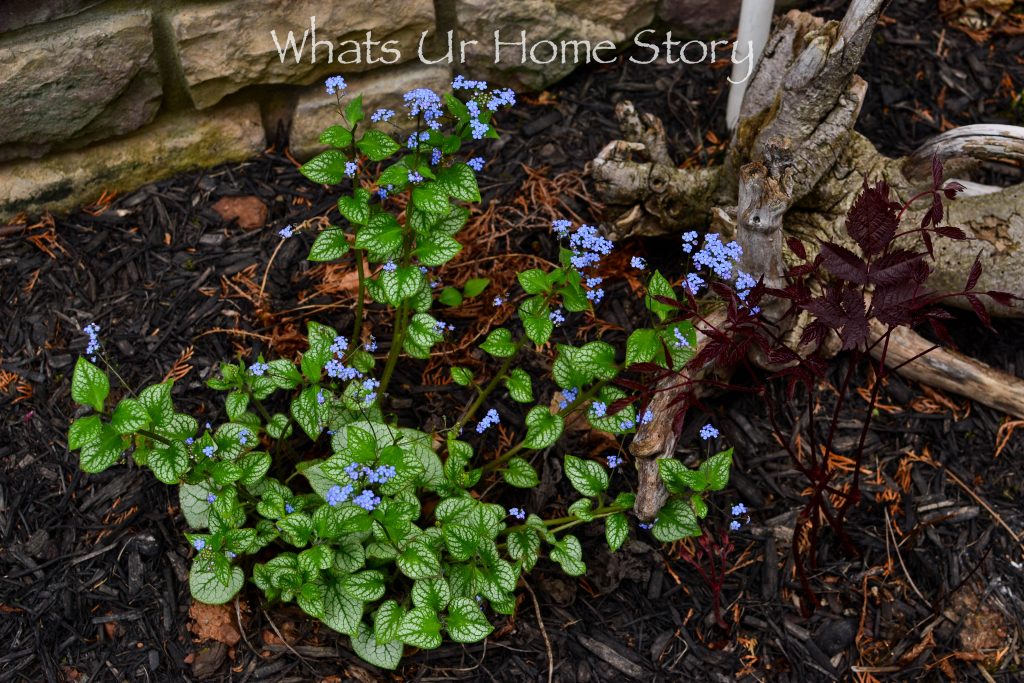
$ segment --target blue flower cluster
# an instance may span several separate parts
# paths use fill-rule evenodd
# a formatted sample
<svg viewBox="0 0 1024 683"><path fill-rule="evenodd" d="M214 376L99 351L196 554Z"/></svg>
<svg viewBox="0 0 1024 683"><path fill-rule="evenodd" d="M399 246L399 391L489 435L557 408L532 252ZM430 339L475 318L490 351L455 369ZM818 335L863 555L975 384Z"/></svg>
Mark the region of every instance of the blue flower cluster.
<svg viewBox="0 0 1024 683"><path fill-rule="evenodd" d="M394 263L394 261L387 261L381 268L386 272L395 272L397 269L397 264Z"/></svg>
<svg viewBox="0 0 1024 683"><path fill-rule="evenodd" d="M334 507L348 500L353 491L353 486L349 484L343 487L335 485L328 489L325 499L329 506Z"/></svg>
<svg viewBox="0 0 1024 683"><path fill-rule="evenodd" d="M396 115L393 109L382 108L375 111L370 118L372 122L384 122L389 121Z"/></svg>
<svg viewBox="0 0 1024 683"><path fill-rule="evenodd" d="M585 275L583 271L598 265L602 257L609 254L615 246L611 241L599 235L597 230L594 226L583 224L575 232L571 232L571 221L562 219L553 221L552 226L554 232L560 238L569 238L569 244L572 254L570 261L573 267L577 269L587 289L586 297L595 304L600 302L604 296L604 291L600 286L603 280L599 277Z"/></svg>
<svg viewBox="0 0 1024 683"><path fill-rule="evenodd" d="M414 184L423 182L424 178L418 171L408 171L408 183Z"/></svg>
<svg viewBox="0 0 1024 683"><path fill-rule="evenodd" d="M353 462L344 468L345 474L355 482L364 477L369 483L380 484L385 484L396 476L396 467L389 465L381 465L374 468L361 464L357 462Z"/></svg>
<svg viewBox="0 0 1024 683"><path fill-rule="evenodd" d="M673 328L673 333L676 340L675 345L678 348L682 348L691 346L689 342L678 327Z"/></svg>
<svg viewBox="0 0 1024 683"><path fill-rule="evenodd" d="M358 164L353 161L348 161L345 165L345 176L350 178L354 177L358 169Z"/></svg>
<svg viewBox="0 0 1024 683"><path fill-rule="evenodd" d="M558 404L560 410L565 410L568 406L568 405L576 400L578 396L578 388L571 388L569 389L564 389L561 391L563 398Z"/></svg>
<svg viewBox="0 0 1024 683"><path fill-rule="evenodd" d="M377 351L377 343L375 337L371 335L369 341L364 344L364 350L371 353Z"/></svg>
<svg viewBox="0 0 1024 683"><path fill-rule="evenodd" d="M473 170L478 172L482 170L486 161L480 156L469 159L467 163Z"/></svg>
<svg viewBox="0 0 1024 683"><path fill-rule="evenodd" d="M442 116L441 99L434 91L427 88L417 88L404 94L403 99L411 117L422 116L427 126L433 130L441 128L438 119Z"/></svg>
<svg viewBox="0 0 1024 683"><path fill-rule="evenodd" d="M201 552L206 546L206 540L198 538L193 541L193 546L195 550Z"/></svg>
<svg viewBox="0 0 1024 683"><path fill-rule="evenodd" d="M380 383L377 379L371 378L367 378L362 381L361 389L364 404L368 406L372 404L377 398L376 390L380 387Z"/></svg>
<svg viewBox="0 0 1024 683"><path fill-rule="evenodd" d="M508 510L509 516L520 520L524 520L526 516L525 510L517 507L513 507Z"/></svg>
<svg viewBox="0 0 1024 683"><path fill-rule="evenodd" d="M483 419L477 424L476 429L477 433L481 434L493 425L500 423L500 417L497 411L493 408L488 410Z"/></svg>
<svg viewBox="0 0 1024 683"><path fill-rule="evenodd" d="M371 489L365 489L353 499L353 503L368 511L372 511L381 503L381 498L373 493Z"/></svg>
<svg viewBox="0 0 1024 683"><path fill-rule="evenodd" d="M339 335L334 339L330 348L331 352L340 357L348 348L349 343L346 337Z"/></svg>
<svg viewBox="0 0 1024 683"><path fill-rule="evenodd" d="M442 156L442 150L439 148L434 148L432 151L430 164L435 166L441 162Z"/></svg>
<svg viewBox="0 0 1024 683"><path fill-rule="evenodd" d="M703 247L693 255L694 264L709 268L721 279L726 280L731 278L734 262L738 260L742 254L742 249L737 242L732 241L727 244L722 243L718 234L710 233L705 235Z"/></svg>
<svg viewBox="0 0 1024 683"><path fill-rule="evenodd" d="M645 270L647 265L645 260L641 257L633 256L630 262L631 267L640 270Z"/></svg>
<svg viewBox="0 0 1024 683"><path fill-rule="evenodd" d="M700 438L703 440L709 440L718 437L720 433L718 429L709 423L700 428Z"/></svg>
<svg viewBox="0 0 1024 683"><path fill-rule="evenodd" d="M452 82L451 86L453 90L486 90L488 86L487 82L482 80L473 80L467 79L459 73Z"/></svg>
<svg viewBox="0 0 1024 683"><path fill-rule="evenodd" d="M100 328L96 323L90 322L83 328L83 332L90 338L85 352L94 363L96 360L95 353L99 350L100 346L98 335Z"/></svg>
<svg viewBox="0 0 1024 683"><path fill-rule="evenodd" d="M287 225L278 231L279 236L283 238L283 239L287 239L293 236L294 230L292 225Z"/></svg>
<svg viewBox="0 0 1024 683"><path fill-rule="evenodd" d="M342 91L347 88L347 84L344 78L339 75L333 76L326 79L325 86L327 94L333 95Z"/></svg>
<svg viewBox="0 0 1024 683"><path fill-rule="evenodd" d="M641 417L640 422L643 426L644 425L648 424L653 421L654 415L650 409L646 409Z"/></svg>
<svg viewBox="0 0 1024 683"><path fill-rule="evenodd" d="M593 417L600 418L606 416L607 406L604 402L598 401L594 401L591 406L591 413Z"/></svg>
<svg viewBox="0 0 1024 683"><path fill-rule="evenodd" d="M249 370L250 374L254 376L263 376L269 368L268 363L258 361L250 365Z"/></svg>
<svg viewBox="0 0 1024 683"><path fill-rule="evenodd" d="M205 456L211 459L218 448L214 445L208 445L203 447L202 451Z"/></svg>
<svg viewBox="0 0 1024 683"><path fill-rule="evenodd" d="M739 503L731 507L731 513L734 518L745 517L749 522L748 510L743 503ZM730 530L736 531L741 528L742 522L738 519L733 519L730 523Z"/></svg>
<svg viewBox="0 0 1024 683"><path fill-rule="evenodd" d="M471 117L469 121L470 128L473 139L479 140L483 138L489 129L489 124L482 122L479 118L481 113L478 102L471 100L466 103L467 109Z"/></svg>
<svg viewBox="0 0 1024 683"><path fill-rule="evenodd" d="M247 428L242 428L239 433L239 441L240 445L244 446L248 444L248 440L251 434Z"/></svg>
<svg viewBox="0 0 1024 683"><path fill-rule="evenodd" d="M615 469L620 466L622 462L622 458L617 455L609 455L607 458L607 464L610 469Z"/></svg>
<svg viewBox="0 0 1024 683"><path fill-rule="evenodd" d="M503 305L507 302L507 294L495 296L492 303L495 307L499 307Z"/></svg>
<svg viewBox="0 0 1024 683"><path fill-rule="evenodd" d="M565 319L561 309L557 308L549 313L549 318L554 326L558 326L564 323Z"/></svg>
<svg viewBox="0 0 1024 683"><path fill-rule="evenodd" d="M435 322L435 332L442 335L449 331L454 331L455 328L453 324L447 323L439 320Z"/></svg>

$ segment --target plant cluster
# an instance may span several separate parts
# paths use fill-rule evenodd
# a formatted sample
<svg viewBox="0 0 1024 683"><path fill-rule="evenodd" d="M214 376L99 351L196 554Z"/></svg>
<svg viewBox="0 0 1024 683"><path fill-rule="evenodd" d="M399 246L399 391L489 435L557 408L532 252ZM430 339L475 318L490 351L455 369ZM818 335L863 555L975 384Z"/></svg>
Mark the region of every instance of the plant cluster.
<svg viewBox="0 0 1024 683"><path fill-rule="evenodd" d="M455 328L434 316L435 304L454 305L485 290L488 280L472 279L460 289L440 286L432 273L462 250L458 235L470 216L465 204L481 201L476 175L486 161L462 153L468 142L498 137L491 118L516 100L511 92L459 77L445 96L423 88L405 93L402 113L382 108L366 116L360 96L343 103L345 79L332 76L326 90L337 97L340 122L322 132L325 150L302 166L302 173L316 183L340 187L337 222L316 234L307 257L314 262L348 260L359 276L353 328L347 336L324 324L308 322L308 345L301 357L223 361L208 387L224 393L224 421L216 426L175 409L170 381L112 398L109 375L94 362L103 355L98 326L88 326L89 348L76 364L71 388L74 401L93 410L70 424L68 443L86 472L101 472L126 457L178 489L194 555L189 580L194 599L215 604L233 599L249 578L269 600L294 601L306 613L351 638L355 653L377 666L395 668L406 646L435 649L445 635L458 643L479 641L493 630L486 612L513 614L516 583L544 554L571 576L585 573L581 544L569 529L602 519L608 546L614 551L627 539L634 496L615 475L624 458L614 453L603 462L564 454L564 473L579 496L560 517L545 519L518 506L507 509L496 501L510 490L535 487L539 479L530 456L556 446L569 416L581 413L593 428L625 437L653 417L642 398L647 374L683 368L694 355L695 330L691 321L673 315L680 300L669 281L654 271L644 301L653 315L650 326L631 331L623 353L605 341L551 344L553 332L573 315L588 316L603 299L601 261L615 246L593 227L557 220L552 228L561 241L558 268L518 272L518 325L493 328L480 346L498 366L485 382L466 367L451 366L450 377L471 398L448 427L428 433L388 412L388 391L397 363L426 358ZM709 495L727 486L732 450L710 454L717 431L709 425L701 433L710 455L696 471L665 460L664 478L672 496L649 531L664 543L700 535ZM523 407L523 430L512 446L491 453L486 440L503 416L487 403L498 391ZM551 376L561 396L537 396L531 374L519 364L529 349L552 349ZM381 355L364 325L366 296L389 311L393 321L390 348ZM739 248L714 240L697 254L709 272L728 279ZM493 306L514 305L508 292L493 297ZM684 288L687 298L706 283L693 279ZM303 231L290 225L278 231L283 240ZM647 268L637 256L631 266Z"/></svg>

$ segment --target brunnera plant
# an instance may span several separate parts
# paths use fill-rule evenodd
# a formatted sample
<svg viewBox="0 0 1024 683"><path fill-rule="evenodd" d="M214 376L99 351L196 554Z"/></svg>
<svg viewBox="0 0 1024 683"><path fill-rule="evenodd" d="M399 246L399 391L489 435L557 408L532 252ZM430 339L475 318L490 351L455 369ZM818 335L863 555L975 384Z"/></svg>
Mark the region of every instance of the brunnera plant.
<svg viewBox="0 0 1024 683"><path fill-rule="evenodd" d="M514 93L457 77L445 97L421 87L404 95L404 114L383 108L366 117L360 96L343 103L344 79L331 77L326 90L338 98L339 121L320 136L327 149L300 168L314 182L340 187L339 221L317 233L307 258L317 262L349 259L359 276L353 328L348 337L328 325L308 322L307 347L300 357L225 361L207 386L224 393L224 423L215 426L175 409L170 381L112 398L108 373L95 363L101 354L98 325L88 324L89 345L73 371L71 398L91 410L70 424L68 442L86 472L102 472L127 456L168 485L177 485L194 555L189 581L194 599L215 605L232 599L250 579L270 601L293 601L308 614L350 638L356 654L379 667L396 668L405 647L437 648L445 635L456 642L478 642L493 630L486 612L513 614L517 581L545 555L571 576L586 572L580 541L567 531L582 523L602 520L608 545L615 551L628 537L634 494L611 487L622 458L612 454L605 463L564 454L564 474L580 496L560 517L548 519L494 502L510 490L533 488L540 481L529 456L557 444L568 416L581 412L593 428L624 436L653 416L632 406L617 378L632 367L683 367L693 355L694 327L687 321L667 321L667 307L650 295L644 298L655 322L631 333L623 355L605 341L555 345L550 374L562 395L557 411L535 394L532 375L517 364L527 346L543 349L569 314L589 315L604 296L597 268L614 246L594 228L557 220L553 229L563 241L557 269L519 272L518 326L493 328L480 346L498 366L488 381L479 381L468 368L451 366L450 377L472 397L448 428L427 433L387 412L387 391L397 363L426 358L454 327L433 316L434 304L455 305L487 288L484 278L438 290L429 273L461 251L458 235L470 215L464 204L481 201L476 175L485 160L459 158L465 143L495 136L493 113L514 103ZM671 499L649 532L664 543L701 535L700 520L709 513L705 498L728 484L731 449L712 455L697 470L675 469L670 479ZM496 391L504 391L526 413L519 441L495 454L481 447L487 430L502 419L493 407L476 419ZM363 330L365 295L391 312L394 332L388 353L378 359L376 341ZM663 299L674 295L666 279L654 272L649 289ZM288 226L279 232L287 240L302 231ZM494 297L494 306L510 305L507 293Z"/></svg>

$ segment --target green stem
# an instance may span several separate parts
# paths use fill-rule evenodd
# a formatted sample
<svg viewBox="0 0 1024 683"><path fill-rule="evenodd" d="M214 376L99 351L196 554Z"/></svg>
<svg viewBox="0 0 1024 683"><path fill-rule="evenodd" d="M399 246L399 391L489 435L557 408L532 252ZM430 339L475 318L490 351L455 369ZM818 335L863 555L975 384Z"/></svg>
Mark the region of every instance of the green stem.
<svg viewBox="0 0 1024 683"><path fill-rule="evenodd" d="M172 441L149 430L139 429L134 433L148 438L152 440L168 446L172 445Z"/></svg>
<svg viewBox="0 0 1024 683"><path fill-rule="evenodd" d="M378 400L382 399L386 392L401 352L407 328L407 314L408 308L407 301L403 301L399 308L395 324L395 331L380 386L378 390Z"/></svg>
<svg viewBox="0 0 1024 683"><path fill-rule="evenodd" d="M546 527L555 527L550 529L551 533L555 533L586 522L604 518L620 512L626 512L629 508L620 506L613 505L598 508L592 511L592 519L585 520L573 515L542 521ZM531 528L529 525L520 525L513 527L508 527L501 532L501 535L507 535L516 531Z"/></svg>
<svg viewBox="0 0 1024 683"><path fill-rule="evenodd" d="M354 347L358 347L361 343L361 331L363 323L364 312L365 280L362 249L353 248L355 263L357 271L358 285L354 326L352 342Z"/></svg>

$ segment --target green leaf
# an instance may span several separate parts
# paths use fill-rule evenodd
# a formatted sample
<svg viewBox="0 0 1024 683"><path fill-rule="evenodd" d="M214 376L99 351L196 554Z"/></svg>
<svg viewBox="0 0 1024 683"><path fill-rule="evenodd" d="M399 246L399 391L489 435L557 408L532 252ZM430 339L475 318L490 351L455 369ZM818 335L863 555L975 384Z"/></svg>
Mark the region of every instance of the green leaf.
<svg viewBox="0 0 1024 683"><path fill-rule="evenodd" d="M473 381L474 374L470 369L459 366L452 366L450 369L450 374L453 381L460 386L469 386Z"/></svg>
<svg viewBox="0 0 1024 683"><path fill-rule="evenodd" d="M355 247L366 250L372 260L381 262L397 258L401 253L403 241L403 229L395 217L388 213L378 213L363 227L356 232Z"/></svg>
<svg viewBox="0 0 1024 683"><path fill-rule="evenodd" d="M456 289L449 286L445 286L438 297L439 302L446 306L453 307L461 305L463 301L463 295Z"/></svg>
<svg viewBox="0 0 1024 683"><path fill-rule="evenodd" d="M385 669L391 670L396 669L401 659L404 647L402 642L396 639L386 642L380 642L375 638L373 630L365 623L359 622L357 634L350 639L353 649L358 656L372 665Z"/></svg>
<svg viewBox="0 0 1024 683"><path fill-rule="evenodd" d="M410 579L421 579L435 577L441 573L440 561L437 552L424 540L418 539L411 542L397 558L396 563L400 571Z"/></svg>
<svg viewBox="0 0 1024 683"><path fill-rule="evenodd" d="M332 358L333 354L330 347L338 333L332 328L309 320L307 324L307 334L308 348L303 355L301 362L302 373L310 382L319 382L324 365Z"/></svg>
<svg viewBox="0 0 1024 683"><path fill-rule="evenodd" d="M526 371L520 368L515 368L510 372L509 376L505 378L504 383L514 401L521 403L528 403L534 400L531 377Z"/></svg>
<svg viewBox="0 0 1024 683"><path fill-rule="evenodd" d="M523 301L518 310L518 314L523 324L527 337L537 345L541 345L547 342L553 331L554 325L550 317L550 311L544 297L536 296Z"/></svg>
<svg viewBox="0 0 1024 683"><path fill-rule="evenodd" d="M310 438L315 441L319 436L322 430L320 408L317 398L318 389L313 385L303 390L296 399L291 402L291 415L296 422Z"/></svg>
<svg viewBox="0 0 1024 683"><path fill-rule="evenodd" d="M522 563L524 570L528 571L532 569L538 558L541 542L539 537L533 529L520 529L509 534L507 538L507 550L513 559Z"/></svg>
<svg viewBox="0 0 1024 683"><path fill-rule="evenodd" d="M276 387L283 389L293 389L302 381L302 375L296 368L294 362L284 359L276 359L268 363L268 369L266 375L273 382Z"/></svg>
<svg viewBox="0 0 1024 683"><path fill-rule="evenodd" d="M635 330L630 334L627 340L626 361L627 366L637 363L651 362L661 349L661 343L657 330L644 328Z"/></svg>
<svg viewBox="0 0 1024 683"><path fill-rule="evenodd" d="M508 461L506 470L502 473L505 481L511 486L519 488L532 488L538 485L539 481L538 475L532 466L526 460L516 457Z"/></svg>
<svg viewBox="0 0 1024 683"><path fill-rule="evenodd" d="M337 632L352 635L360 628L364 607L363 601L352 597L343 587L340 581L330 581L325 584L323 607L324 611L323 622Z"/></svg>
<svg viewBox="0 0 1024 683"><path fill-rule="evenodd" d="M158 480L167 484L178 484L189 467L189 457L185 445L181 442L176 441L165 447L159 446L153 448L149 455L148 465Z"/></svg>
<svg viewBox="0 0 1024 683"><path fill-rule="evenodd" d="M648 293L645 297L645 304L648 309L657 315L660 321L664 322L669 315L674 311L673 307L656 300L654 296L660 296L677 301L676 295L670 283L663 277L659 271L655 271L647 287Z"/></svg>
<svg viewBox="0 0 1024 683"><path fill-rule="evenodd" d="M255 485L259 480L263 478L269 470L271 463L271 459L269 453L262 451L252 451L237 462L241 472L240 481L247 486Z"/></svg>
<svg viewBox="0 0 1024 683"><path fill-rule="evenodd" d="M549 407L544 406L534 406L529 412L526 418L527 434L524 440L525 447L537 450L553 445L562 433L564 425L564 419L559 415L550 413Z"/></svg>
<svg viewBox="0 0 1024 683"><path fill-rule="evenodd" d="M205 604L223 604L229 601L237 594L244 584L244 574L240 568L231 565L227 574L227 582L223 581L218 577L213 564L201 553L193 562L189 577L189 585L191 594L194 599Z"/></svg>
<svg viewBox="0 0 1024 683"><path fill-rule="evenodd" d="M567 535L554 544L549 554L550 559L560 565L564 572L571 576L580 576L586 572L586 566L582 559L582 548L578 539L571 535Z"/></svg>
<svg viewBox="0 0 1024 683"><path fill-rule="evenodd" d="M396 640L398 636L398 631L401 621L406 611L393 600L387 600L382 603L374 615L374 628L373 630L375 638L378 643L385 643Z"/></svg>
<svg viewBox="0 0 1024 683"><path fill-rule="evenodd" d="M71 391L72 398L78 404L91 406L98 412L102 412L105 400L109 393L109 380L106 374L95 365L83 357L79 357L74 368Z"/></svg>
<svg viewBox="0 0 1024 683"><path fill-rule="evenodd" d="M620 512L607 517L605 521L605 536L609 547L612 552L617 551L628 537L628 521L626 515Z"/></svg>
<svg viewBox="0 0 1024 683"><path fill-rule="evenodd" d="M149 416L144 406L138 400L131 398L124 398L118 404L114 411L110 425L118 434L128 434L147 427L149 423Z"/></svg>
<svg viewBox="0 0 1024 683"><path fill-rule="evenodd" d="M456 239L442 234L417 239L417 247L414 253L422 264L426 266L439 266L445 264L457 255L462 250L462 245Z"/></svg>
<svg viewBox="0 0 1024 683"><path fill-rule="evenodd" d="M594 461L581 459L567 454L564 458L564 470L573 487L582 495L591 497L603 492L608 488L608 476L604 466Z"/></svg>
<svg viewBox="0 0 1024 683"><path fill-rule="evenodd" d="M413 296L419 288L423 275L416 266L398 266L393 271L383 270L380 275L380 284L388 303L397 306L404 300Z"/></svg>
<svg viewBox="0 0 1024 683"><path fill-rule="evenodd" d="M89 443L92 443L99 440L101 435L102 423L99 415L94 414L75 420L70 426L68 436L68 446L69 450L76 450Z"/></svg>
<svg viewBox="0 0 1024 683"><path fill-rule="evenodd" d="M717 491L725 488L729 480L730 469L732 462L733 449L732 448L716 454L700 465L700 472L704 474L708 483L708 489Z"/></svg>
<svg viewBox="0 0 1024 683"><path fill-rule="evenodd" d="M390 156L400 149L400 146L388 135L378 130L369 130L364 135L356 144L357 148L365 154L373 161L380 161Z"/></svg>
<svg viewBox="0 0 1024 683"><path fill-rule="evenodd" d="M499 327L494 329L490 332L485 340L479 347L494 357L503 358L508 357L514 354L515 348L512 340L511 333L508 329Z"/></svg>
<svg viewBox="0 0 1024 683"><path fill-rule="evenodd" d="M463 287L463 293L466 298L472 298L481 294L487 287L490 283L490 279L486 278L469 278Z"/></svg>
<svg viewBox="0 0 1024 683"><path fill-rule="evenodd" d="M127 445L124 438L107 425L103 425L98 440L84 444L81 448L80 457L80 466L83 471L89 473L96 473L104 471L120 459Z"/></svg>
<svg viewBox="0 0 1024 683"><path fill-rule="evenodd" d="M707 504L699 493L695 493L690 498L690 503L697 517L701 519L706 517L708 510Z"/></svg>
<svg viewBox="0 0 1024 683"><path fill-rule="evenodd" d="M659 511L658 516L651 530L652 535L659 540L666 543L688 537L694 537L702 535L698 520L692 507L687 501L677 498L670 498L666 505Z"/></svg>
<svg viewBox="0 0 1024 683"><path fill-rule="evenodd" d="M195 529L203 529L208 527L211 505L208 501L208 496L215 491L209 484L202 482L197 484L182 484L179 488L179 495L180 505L186 521L189 526Z"/></svg>
<svg viewBox="0 0 1024 683"><path fill-rule="evenodd" d="M352 139L352 134L350 130L340 125L332 125L323 131L319 137L319 142L328 145L338 148L347 148L351 145Z"/></svg>
<svg viewBox="0 0 1024 683"><path fill-rule="evenodd" d="M338 199L338 208L341 215L354 225L361 226L365 226L371 220L369 205L370 194L366 189L359 187L354 190L352 196L343 196ZM391 217L390 214L378 214L378 215Z"/></svg>
<svg viewBox="0 0 1024 683"><path fill-rule="evenodd" d="M336 226L329 226L322 231L318 235L311 248L307 260L315 262L324 262L336 260L348 251L349 245L344 231Z"/></svg>
<svg viewBox="0 0 1024 683"><path fill-rule="evenodd" d="M366 570L351 575L342 580L343 589L354 597L365 602L376 601L385 594L384 574L376 570Z"/></svg>
<svg viewBox="0 0 1024 683"><path fill-rule="evenodd" d="M412 199L415 207L429 214L442 214L447 213L450 205L446 197L443 193L439 193L435 183L430 182L414 188L412 192Z"/></svg>
<svg viewBox="0 0 1024 683"><path fill-rule="evenodd" d="M617 373L617 367L614 360L615 348L604 342L594 341L579 347L557 345L558 354L552 368L552 375L561 388L581 388L595 379L613 379Z"/></svg>
<svg viewBox="0 0 1024 683"><path fill-rule="evenodd" d="M441 189L450 196L466 202L481 202L481 197L475 173L466 163L456 163L451 166L439 172L437 182Z"/></svg>
<svg viewBox="0 0 1024 683"><path fill-rule="evenodd" d="M326 184L338 184L344 175L346 159L345 155L336 150L327 150L314 157L300 167L300 172L306 177L315 183Z"/></svg>
<svg viewBox="0 0 1024 683"><path fill-rule="evenodd" d="M362 105L363 98L361 94L349 101L345 108L344 113L345 118L352 128L358 123L363 120L364 116Z"/></svg>
<svg viewBox="0 0 1024 683"><path fill-rule="evenodd" d="M439 611L445 608L451 599L451 589L446 579L442 577L415 580L411 593L413 604L417 607L426 607L435 611Z"/></svg>
<svg viewBox="0 0 1024 683"><path fill-rule="evenodd" d="M517 275L518 281L525 292L529 294L537 294L546 293L551 290L551 285L548 274L544 271L539 269L529 269Z"/></svg>
<svg viewBox="0 0 1024 683"><path fill-rule="evenodd" d="M708 481L706 472L702 470L691 470L674 458L664 458L658 460L659 474L669 492L675 494L686 494L690 492L700 492L706 490L708 486Z"/></svg>
<svg viewBox="0 0 1024 683"><path fill-rule="evenodd" d="M592 511L592 501L588 498L581 498L572 503L567 510L568 514L573 515L585 522L593 521L594 517Z"/></svg>
<svg viewBox="0 0 1024 683"><path fill-rule="evenodd" d="M449 607L446 628L451 639L456 642L465 643L471 643L481 641L493 631L493 627L487 619L474 599L463 597L453 599Z"/></svg>
<svg viewBox="0 0 1024 683"><path fill-rule="evenodd" d="M385 188L389 185L392 185L396 191L401 191L407 186L409 170L408 166L402 162L398 162L387 167L380 175L377 180L377 186Z"/></svg>
<svg viewBox="0 0 1024 683"><path fill-rule="evenodd" d="M442 639L440 634L441 626L437 613L427 607L416 607L405 614L399 627L398 637L407 644L425 649L435 649L441 644Z"/></svg>
<svg viewBox="0 0 1024 683"><path fill-rule="evenodd" d="M291 434L290 418L285 414L281 413L277 413L272 416L271 421L267 423L266 428L267 433L271 438L278 439L285 438Z"/></svg>
<svg viewBox="0 0 1024 683"><path fill-rule="evenodd" d="M230 420L234 421L244 414L249 404L249 394L240 390L235 390L230 392L226 398L225 403L226 411Z"/></svg>

